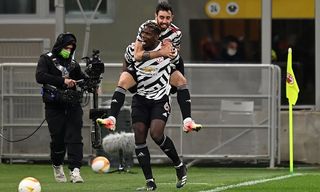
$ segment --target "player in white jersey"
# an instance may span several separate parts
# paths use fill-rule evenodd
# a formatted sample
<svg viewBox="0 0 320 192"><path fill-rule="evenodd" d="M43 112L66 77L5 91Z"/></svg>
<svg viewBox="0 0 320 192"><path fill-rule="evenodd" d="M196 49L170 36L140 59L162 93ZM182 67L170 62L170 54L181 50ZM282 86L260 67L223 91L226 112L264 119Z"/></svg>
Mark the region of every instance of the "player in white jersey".
<svg viewBox="0 0 320 192"><path fill-rule="evenodd" d="M179 55L175 55L177 56L173 58L168 58L160 57L144 61L136 62L129 66L129 70L137 83L137 94L145 97L151 99L157 100L161 98L165 95L169 95L171 86L170 86L169 82L172 66L177 64L179 60ZM126 62L132 63L133 59L133 55L130 52L131 49L129 45L125 54ZM161 49L162 43L160 42L156 48L151 51L156 51ZM130 46L134 48L134 43Z"/></svg>
<svg viewBox="0 0 320 192"><path fill-rule="evenodd" d="M133 62L127 70L132 76L136 82L137 86L137 92L133 95L131 109L132 107L132 126L134 131L136 148L135 151L139 164L144 174L146 181L146 186L137 189L146 191L155 190L157 187L152 172L150 161L150 155L146 141L148 135L148 131L150 131L150 136L161 149L172 161L175 167L178 180L176 187L179 188L183 187L186 183L187 179L187 169L179 157L173 142L168 136L164 135L164 129L171 110L169 99L170 89L169 79L172 68L170 65L178 62L179 57L177 54L175 58L163 57L163 56L138 62ZM160 34L160 30L156 24L152 23L148 23L142 31L142 39L144 43L144 49L150 51L156 51L160 49L162 44L158 39L158 35ZM134 60L133 56L130 52L131 47L129 46L125 54L127 62L130 62ZM110 117L106 119L97 119L97 123L111 129L108 126L108 120ZM123 91L119 86L115 93ZM120 107L118 105L118 112L120 111Z"/></svg>
<svg viewBox="0 0 320 192"><path fill-rule="evenodd" d="M182 34L179 28L172 23L168 21L169 23L165 25L164 24L165 28L163 28L159 37L159 40L162 41L167 41L170 43L172 43L173 48L178 49L179 51L180 47ZM156 19L158 20L148 20L141 25L138 32L137 39L138 41L142 42L141 36L141 32L144 26L148 23L152 22L157 24L157 21L160 22L160 19ZM136 60L141 60L143 55L140 58L136 56ZM136 50L135 54L138 54ZM166 17L164 16L163 16L162 19ZM159 9L158 14L160 11ZM137 47L136 47L136 48L140 49ZM158 17L157 15L156 17Z"/></svg>
<svg viewBox="0 0 320 192"><path fill-rule="evenodd" d="M129 48L134 56L130 62L126 61L124 63L123 69L130 65L131 62L148 60L159 57L167 57L174 58L178 55L178 51L180 48L181 31L174 25L172 23L173 12L171 6L164 2L158 4L156 11L156 20L151 20L146 22L140 26L138 35L135 44L134 48L132 47ZM175 66L177 70L173 70L170 77L170 84L177 88L177 99L179 104L183 119L183 129L185 132L198 131L202 128L202 124L197 124L192 120L191 115L191 102L190 95L189 91L187 87L187 81L183 75L182 75L184 71L183 64L181 57L179 57L179 63ZM140 33L144 26L149 23L154 23L158 25L161 29L161 33L159 38L163 43L162 47L158 50L146 51L142 48L142 42ZM131 74L123 72L120 77L118 83L118 88L121 88L122 92L121 93L116 93L112 99L111 108L112 112L112 105L118 105L119 101L124 101L125 94L128 89L132 92L135 92L135 89L132 89L136 82L134 80ZM140 58L137 56L141 53ZM117 103L113 103L113 101L117 101ZM136 49L141 50L137 52Z"/></svg>
<svg viewBox="0 0 320 192"><path fill-rule="evenodd" d="M139 61L160 56L164 56L175 57L180 49L181 40L182 34L180 29L172 23L173 17L173 10L171 6L166 2L161 2L156 6L155 19L153 20L149 20L144 23L139 27L139 31L136 39L134 51L134 57L136 61ZM176 66L176 70L172 72L170 80L170 84L172 85L171 93L177 92L177 100L180 107L183 120L183 130L187 133L191 131L198 131L202 128L202 124L197 124L192 120L191 113L191 100L189 91L187 85L187 79L183 76L184 72L184 64L181 56L177 65ZM166 45L170 47L172 51L168 55L163 53L161 50L157 51L145 51L142 46L141 36L140 32L144 25L151 22L156 23L160 27L161 31L159 38Z"/></svg>

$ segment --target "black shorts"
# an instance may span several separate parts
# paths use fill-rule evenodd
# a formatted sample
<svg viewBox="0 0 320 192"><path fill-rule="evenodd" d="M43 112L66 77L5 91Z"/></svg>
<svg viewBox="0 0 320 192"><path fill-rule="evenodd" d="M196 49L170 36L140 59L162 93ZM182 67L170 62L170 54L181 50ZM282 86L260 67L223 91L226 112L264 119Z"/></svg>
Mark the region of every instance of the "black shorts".
<svg viewBox="0 0 320 192"><path fill-rule="evenodd" d="M181 56L180 56L178 64L176 65L176 69L180 71L182 74L183 76L184 74L184 62Z"/></svg>
<svg viewBox="0 0 320 192"><path fill-rule="evenodd" d="M151 100L137 94L133 96L132 101L132 107L131 105L132 111L131 115L132 117L132 123L141 122L145 123L146 127L150 126L150 121L156 119L160 119L166 122L170 114L171 110L170 102L169 101L169 97L166 95L162 98L159 100Z"/></svg>
<svg viewBox="0 0 320 192"><path fill-rule="evenodd" d="M136 69L131 65L127 65L127 67L125 71L129 73L137 83ZM127 90L129 90L129 92L133 94L137 92L137 85L135 85Z"/></svg>
<svg viewBox="0 0 320 192"><path fill-rule="evenodd" d="M184 63L182 57L180 57L179 60L178 64L176 65L176 69L173 69L171 73L171 74L176 70L180 71L182 74L183 76L184 74ZM170 94L175 94L177 91L177 87L172 86L171 91L170 89Z"/></svg>

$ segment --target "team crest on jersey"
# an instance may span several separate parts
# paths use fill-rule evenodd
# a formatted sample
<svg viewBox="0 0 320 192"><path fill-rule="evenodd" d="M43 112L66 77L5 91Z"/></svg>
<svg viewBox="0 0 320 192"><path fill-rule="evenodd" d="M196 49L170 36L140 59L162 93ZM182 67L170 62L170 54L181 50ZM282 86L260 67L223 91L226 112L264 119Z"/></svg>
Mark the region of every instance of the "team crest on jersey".
<svg viewBox="0 0 320 192"><path fill-rule="evenodd" d="M149 66L141 68L141 71L145 73L146 74L152 74L156 71L156 67L154 66Z"/></svg>

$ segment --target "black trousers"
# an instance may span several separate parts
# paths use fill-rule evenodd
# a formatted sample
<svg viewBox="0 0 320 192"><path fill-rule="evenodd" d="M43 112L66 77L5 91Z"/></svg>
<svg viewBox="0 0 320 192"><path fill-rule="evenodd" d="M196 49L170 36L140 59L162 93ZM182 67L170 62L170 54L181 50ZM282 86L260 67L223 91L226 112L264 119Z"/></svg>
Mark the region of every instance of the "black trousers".
<svg viewBox="0 0 320 192"><path fill-rule="evenodd" d="M51 151L51 160L54 165L59 165L63 164L65 154L67 153L67 156L69 164L68 169L72 170L75 168L80 168L82 164L83 154L83 147L81 130L83 126L83 121L82 119L83 115L83 111L80 105L79 106L63 108L46 108L45 111L46 121L47 121L51 139L50 147Z"/></svg>

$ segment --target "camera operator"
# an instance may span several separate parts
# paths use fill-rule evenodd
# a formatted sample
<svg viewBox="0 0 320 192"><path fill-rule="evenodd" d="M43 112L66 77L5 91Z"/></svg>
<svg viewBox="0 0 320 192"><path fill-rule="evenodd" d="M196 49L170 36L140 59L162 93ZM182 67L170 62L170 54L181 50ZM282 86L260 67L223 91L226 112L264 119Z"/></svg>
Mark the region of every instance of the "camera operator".
<svg viewBox="0 0 320 192"><path fill-rule="evenodd" d="M43 84L42 93L43 102L45 103L45 115L51 138L50 148L51 150L51 159L55 180L58 182L66 182L67 180L63 170L63 163L66 152L69 164L68 167L70 170L70 181L73 183L80 183L84 182L80 174L80 168L82 164L83 154L83 147L81 130L83 125L83 111L80 104L82 93L76 90L76 80L85 79L86 75L81 70L80 66L76 61L72 59L76 46L76 37L70 33L61 33L58 37L51 51L40 56L36 70L36 80L38 83Z"/></svg>

